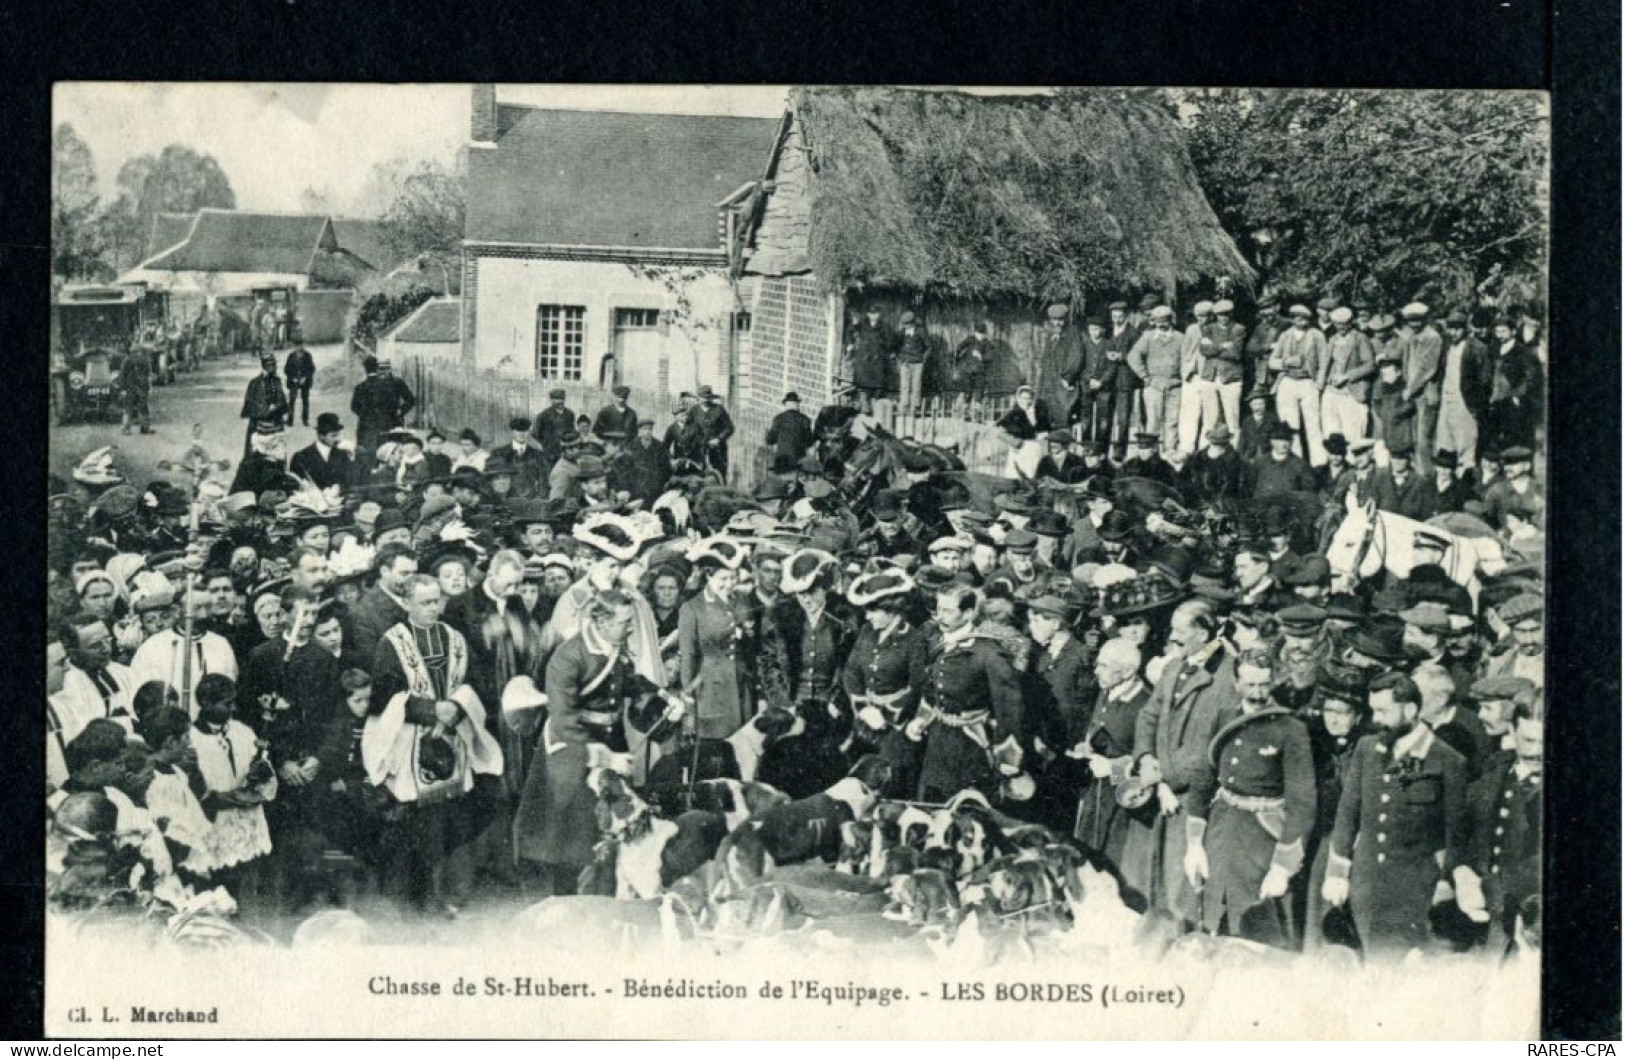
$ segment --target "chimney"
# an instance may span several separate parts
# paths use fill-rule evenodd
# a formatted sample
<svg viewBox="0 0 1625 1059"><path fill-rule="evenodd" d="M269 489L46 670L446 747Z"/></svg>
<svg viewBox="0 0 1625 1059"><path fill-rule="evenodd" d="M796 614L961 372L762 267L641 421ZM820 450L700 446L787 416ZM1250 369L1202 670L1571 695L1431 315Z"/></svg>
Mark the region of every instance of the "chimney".
<svg viewBox="0 0 1625 1059"><path fill-rule="evenodd" d="M471 109L471 141L476 144L495 144L497 131L497 107L494 83L477 83L472 86Z"/></svg>

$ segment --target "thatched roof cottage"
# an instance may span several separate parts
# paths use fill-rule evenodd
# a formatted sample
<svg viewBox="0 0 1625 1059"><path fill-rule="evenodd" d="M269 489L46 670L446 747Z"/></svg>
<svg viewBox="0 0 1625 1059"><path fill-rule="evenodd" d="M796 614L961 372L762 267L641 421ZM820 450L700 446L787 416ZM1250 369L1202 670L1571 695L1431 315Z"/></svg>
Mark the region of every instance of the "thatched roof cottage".
<svg viewBox="0 0 1625 1059"><path fill-rule="evenodd" d="M1069 90L1053 95L998 96L886 88L794 88L760 185L746 204L731 255L738 276L753 277L753 339L739 371L741 419L771 418L784 391L796 389L810 405L828 402L845 322L863 305L881 303L892 321L906 308L919 315L939 348L955 348L977 322L987 322L1020 373L1031 378L1034 344L1048 302L1065 301L1078 313L1116 295L1154 291L1173 298L1179 286L1224 274L1249 283L1252 273L1204 197L1173 119L1154 99L1119 90Z"/></svg>

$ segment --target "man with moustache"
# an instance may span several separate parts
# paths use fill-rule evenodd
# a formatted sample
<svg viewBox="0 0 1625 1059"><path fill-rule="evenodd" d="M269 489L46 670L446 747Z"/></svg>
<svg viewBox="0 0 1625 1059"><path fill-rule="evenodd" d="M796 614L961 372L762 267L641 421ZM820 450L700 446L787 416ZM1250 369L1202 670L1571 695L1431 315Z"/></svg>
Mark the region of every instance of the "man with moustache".
<svg viewBox="0 0 1625 1059"><path fill-rule="evenodd" d="M1316 785L1309 736L1303 722L1271 701L1274 661L1262 650L1245 651L1235 662L1236 688L1240 696L1240 714L1217 731L1206 755L1212 771L1201 772L1188 819L1185 871L1194 887L1203 888L1203 929L1293 950L1300 935L1287 896L1292 879L1304 865L1306 840L1315 819Z"/></svg>
<svg viewBox="0 0 1625 1059"><path fill-rule="evenodd" d="M1465 760L1420 720L1421 694L1414 682L1402 674L1384 673L1371 682L1369 701L1376 733L1361 740L1349 764L1333 831L1323 897L1330 906L1349 905L1366 958L1396 958L1429 943L1429 913L1442 882L1451 880L1464 855L1467 833Z"/></svg>

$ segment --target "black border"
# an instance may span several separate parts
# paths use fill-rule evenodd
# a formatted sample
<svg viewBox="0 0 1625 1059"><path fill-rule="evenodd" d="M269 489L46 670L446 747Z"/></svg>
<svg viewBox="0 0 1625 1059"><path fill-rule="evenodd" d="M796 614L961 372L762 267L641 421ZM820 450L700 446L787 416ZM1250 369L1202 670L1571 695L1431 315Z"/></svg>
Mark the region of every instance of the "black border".
<svg viewBox="0 0 1625 1059"><path fill-rule="evenodd" d="M0 94L0 126L9 133L0 207L0 321L14 394L4 491L28 514L0 523L0 597L5 599L0 651L24 665L4 717L4 827L0 827L0 956L11 984L0 1003L0 1038L34 1039L41 1027L41 763L40 668L43 603L42 525L46 432L44 357L48 279L50 87L55 79L228 80L731 82L737 83L1126 84L1554 89L1554 347L1551 495L1553 529L1551 647L1553 710L1548 814L1564 851L1548 867L1544 1025L1549 1040L1620 1037L1619 428L1619 7L1592 1L1464 0L1267 3L946 3L747 5L602 2L405 2L347 7L296 0L231 0L211 6L76 2L0 8L7 90Z"/></svg>

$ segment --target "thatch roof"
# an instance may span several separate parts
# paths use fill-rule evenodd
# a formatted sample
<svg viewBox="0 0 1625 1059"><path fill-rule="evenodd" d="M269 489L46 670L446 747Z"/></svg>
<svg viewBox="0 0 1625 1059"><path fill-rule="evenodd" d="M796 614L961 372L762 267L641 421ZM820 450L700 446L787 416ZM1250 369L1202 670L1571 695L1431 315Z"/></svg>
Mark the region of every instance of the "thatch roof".
<svg viewBox="0 0 1625 1059"><path fill-rule="evenodd" d="M1078 90L1054 96L977 96L954 92L875 88L801 87L791 92L789 107L799 122L813 163L809 260L822 283L834 290L854 286L908 287L959 296L1061 298L1130 285L1158 287L1220 273L1250 284L1252 273L1200 190L1177 125L1155 102L1117 90Z"/></svg>

